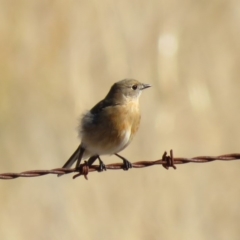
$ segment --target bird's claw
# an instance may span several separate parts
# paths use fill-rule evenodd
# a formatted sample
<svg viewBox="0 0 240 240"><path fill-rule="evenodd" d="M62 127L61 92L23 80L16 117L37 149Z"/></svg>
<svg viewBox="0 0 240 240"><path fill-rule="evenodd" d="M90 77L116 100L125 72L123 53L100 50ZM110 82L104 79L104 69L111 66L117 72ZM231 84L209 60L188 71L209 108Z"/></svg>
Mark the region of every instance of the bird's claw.
<svg viewBox="0 0 240 240"><path fill-rule="evenodd" d="M98 157L99 163L99 167L98 172L106 171L106 167L102 160L101 160L99 156Z"/></svg>
<svg viewBox="0 0 240 240"><path fill-rule="evenodd" d="M102 161L99 163L99 167L98 172L106 171L106 166Z"/></svg>
<svg viewBox="0 0 240 240"><path fill-rule="evenodd" d="M123 160L123 170L126 171L130 168L132 168L132 162L131 164L128 160L124 159Z"/></svg>

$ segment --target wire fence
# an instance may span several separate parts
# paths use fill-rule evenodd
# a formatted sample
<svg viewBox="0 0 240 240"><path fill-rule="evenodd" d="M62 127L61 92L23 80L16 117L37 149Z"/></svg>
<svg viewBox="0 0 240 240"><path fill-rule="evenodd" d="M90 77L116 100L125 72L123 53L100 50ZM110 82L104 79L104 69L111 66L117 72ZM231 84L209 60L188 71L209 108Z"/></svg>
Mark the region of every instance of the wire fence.
<svg viewBox="0 0 240 240"><path fill-rule="evenodd" d="M175 169L177 164L196 163L205 163L215 161L225 161L240 160L240 153L236 153L217 156L201 156L190 158L177 158L173 156L173 152L171 149L169 155L165 151L161 159L153 161L141 161L132 163L132 168L143 168L152 166L157 165L162 165L165 169L169 169L171 167ZM81 164L79 168L67 169L63 168L59 168L48 170L34 170L26 171L19 173L4 173L0 174L0 179L6 180L15 179L21 177L37 177L46 175L51 174L57 174L55 175L61 174L78 173L73 176L73 180L74 179L82 175L87 179L88 179L87 175L92 172L99 171L99 165L93 165L89 167L86 161L82 164ZM106 170L117 170L124 169L123 163L114 163L106 165Z"/></svg>

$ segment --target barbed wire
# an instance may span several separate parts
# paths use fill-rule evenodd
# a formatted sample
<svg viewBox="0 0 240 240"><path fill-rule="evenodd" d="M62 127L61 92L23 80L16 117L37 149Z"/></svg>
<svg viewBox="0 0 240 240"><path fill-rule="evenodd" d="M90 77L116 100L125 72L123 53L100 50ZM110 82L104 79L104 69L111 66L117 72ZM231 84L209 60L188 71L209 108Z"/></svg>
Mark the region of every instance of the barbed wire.
<svg viewBox="0 0 240 240"><path fill-rule="evenodd" d="M161 159L153 161L140 161L132 163L132 168L143 168L152 166L157 165L162 165L165 169L169 169L171 167L175 169L177 164L196 163L205 163L215 161L225 161L240 160L240 153L236 153L217 156L202 156L190 158L175 158L171 149L169 155L165 151ZM6 180L15 179L21 177L37 177L46 175L51 174L61 174L78 173L72 177L74 179L82 175L87 179L87 175L91 172L99 171L99 166L97 165L88 166L86 160L85 163L81 164L79 168L75 169L71 169L59 168L48 170L34 170L26 171L19 173L4 173L0 174L0 179ZM123 163L114 163L106 165L106 170L115 170L124 169Z"/></svg>

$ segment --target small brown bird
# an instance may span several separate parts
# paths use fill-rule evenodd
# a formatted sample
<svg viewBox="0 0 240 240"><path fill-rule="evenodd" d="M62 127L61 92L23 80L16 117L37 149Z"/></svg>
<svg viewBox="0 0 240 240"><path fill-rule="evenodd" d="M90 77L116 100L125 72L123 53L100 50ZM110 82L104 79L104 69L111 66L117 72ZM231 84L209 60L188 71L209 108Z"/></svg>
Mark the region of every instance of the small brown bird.
<svg viewBox="0 0 240 240"><path fill-rule="evenodd" d="M118 154L122 150L127 147L133 138L139 127L141 115L139 109L139 97L144 89L151 87L152 85L140 83L139 81L132 79L124 79L114 84L105 98L97 104L89 111L84 114L81 120L79 128L79 136L81 139L81 143L79 146L69 159L64 165L63 168L70 168L77 160L76 167L77 169L79 167L82 159L88 159L88 165L91 166L97 158L99 161L99 171L107 170L99 155L110 155L114 154L123 160L124 166L124 170L127 170L132 167L131 163L126 159Z"/></svg>

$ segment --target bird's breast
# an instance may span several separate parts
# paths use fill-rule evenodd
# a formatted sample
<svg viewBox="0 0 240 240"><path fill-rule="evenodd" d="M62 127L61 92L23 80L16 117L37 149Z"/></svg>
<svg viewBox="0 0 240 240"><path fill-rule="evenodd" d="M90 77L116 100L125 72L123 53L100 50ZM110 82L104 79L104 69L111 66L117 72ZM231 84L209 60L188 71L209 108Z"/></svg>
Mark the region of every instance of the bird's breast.
<svg viewBox="0 0 240 240"><path fill-rule="evenodd" d="M81 129L81 133L82 143L89 151L99 155L116 153L124 149L131 141L133 137L137 131L139 127L140 121L140 114L139 110L138 103L133 101L126 104L111 106L105 108L100 112L96 114L87 113L82 120Z"/></svg>

